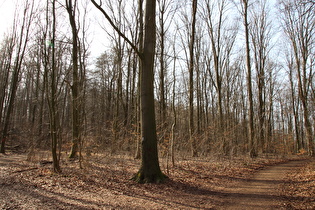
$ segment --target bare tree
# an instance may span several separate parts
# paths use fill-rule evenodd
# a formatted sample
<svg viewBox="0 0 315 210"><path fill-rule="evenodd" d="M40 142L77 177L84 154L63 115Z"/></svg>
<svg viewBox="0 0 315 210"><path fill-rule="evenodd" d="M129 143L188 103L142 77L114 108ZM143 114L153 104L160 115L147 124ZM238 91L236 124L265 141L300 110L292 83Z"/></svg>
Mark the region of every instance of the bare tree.
<svg viewBox="0 0 315 210"><path fill-rule="evenodd" d="M312 125L310 118L310 107L309 103L311 82L312 80L313 70L310 59L311 59L311 53L313 49L315 30L315 13L310 8L310 4L301 4L298 2L290 0L282 0L280 3L281 7L280 10L283 16L282 20L284 29L291 43L291 45L294 55L295 63L295 67L298 84L298 93L303 109L304 124L306 133L306 137L308 144L308 152L311 156L315 155Z"/></svg>
<svg viewBox="0 0 315 210"><path fill-rule="evenodd" d="M60 146L60 131L61 133L60 124L60 119L58 107L58 78L56 60L56 2L54 1L50 4L49 0L47 0L46 11L46 28L44 32L44 39L48 39L48 32L49 24L52 24L51 30L51 38L48 46L45 46L44 51L44 58L43 62L45 70L44 74L45 80L45 87L47 95L47 99L49 114L50 135L51 141L51 150L53 162L53 171L57 173L61 173L60 163L59 165L60 160L57 153L58 147L58 143ZM52 20L48 17L50 16L50 11L52 14Z"/></svg>
<svg viewBox="0 0 315 210"><path fill-rule="evenodd" d="M5 39L3 45L2 47L1 45L1 66L0 66L3 71L1 71L0 76L1 81L0 92L0 118L1 138L2 136L1 143L1 152L4 153L5 151L6 136L3 135L3 126L4 122L3 121L4 117L7 113L5 109L7 102L8 95L6 89L8 88L10 76L10 71L12 63L15 44L15 40L16 41L13 33L12 36Z"/></svg>
<svg viewBox="0 0 315 210"><path fill-rule="evenodd" d="M228 84L224 87L225 82L224 80L225 75L228 76L229 72L228 67L229 69L228 63L230 59L230 54L235 41L236 34L233 30L233 28L227 28L227 20L226 16L228 4L227 0L220 0L222 1L212 2L206 1L206 5L204 9L204 18L206 22L209 36L211 49L212 53L212 58L214 70L214 76L210 71L212 78L217 94L218 113L219 117L218 128L218 135L219 141L221 145L223 153L226 155L228 154L228 143L226 138L224 138L225 127L224 124L224 93L224 89L227 89L230 84ZM226 104L229 106L229 103Z"/></svg>
<svg viewBox="0 0 315 210"><path fill-rule="evenodd" d="M174 12L172 6L175 3L171 0L158 0L158 26L157 30L158 38L158 45L157 49L159 58L158 60L160 68L159 69L159 98L160 102L159 103L160 121L162 125L162 129L165 128L166 119L167 105L167 91L166 87L167 77L167 67L168 63L167 50L167 35L171 26L171 21L174 16Z"/></svg>
<svg viewBox="0 0 315 210"><path fill-rule="evenodd" d="M144 20L143 8L143 4L144 0L138 0L138 9L137 7L138 15L139 34L138 47L139 51L143 51L143 47L144 41L143 43L144 37L144 33L143 35L144 29L144 24L143 20ZM139 59L139 77L138 81L137 102L137 113L136 115L139 122L141 122L141 110L140 103L141 99L140 92L140 80L142 71L141 59ZM140 143L141 145L141 137L140 139L136 138L136 145L135 158L138 159L140 158L141 154ZM140 133L141 133L141 123L137 123L137 132Z"/></svg>
<svg viewBox="0 0 315 210"><path fill-rule="evenodd" d="M78 52L79 54L78 34L78 30L76 20L77 1L72 2L72 0L66 0L66 8L69 18L72 34L72 76L73 82L71 86L72 96L72 145L70 154L68 158L73 158L77 156L78 148L81 141L81 135L80 133L82 129L81 108L81 103L80 99L82 94L82 91L80 86L79 69L78 62L79 64Z"/></svg>
<svg viewBox="0 0 315 210"><path fill-rule="evenodd" d="M144 30L143 51L142 53L119 29L113 22L102 7L93 0L90 1L98 8L110 23L117 33L128 42L140 57L141 63L140 87L141 101L141 124L142 146L142 161L141 166L138 172L133 178L138 182L150 182L157 183L162 181L165 177L161 172L158 159L157 142L154 101L154 89L153 85L154 77L153 71L154 67L154 60L156 41L156 24L155 20L156 8L156 4L155 0L147 0L145 8Z"/></svg>
<svg viewBox="0 0 315 210"><path fill-rule="evenodd" d="M294 66L295 64L293 54L290 52L289 51L287 56L286 54L286 63L288 70L289 79L290 85L290 97L291 108L293 115L294 120L293 121L294 126L292 126L293 134L294 132L295 144L295 152L299 152L299 150L303 148L302 145L302 138L300 137L299 120L299 116L298 112L299 108L299 102L296 95L296 82L294 78Z"/></svg>
<svg viewBox="0 0 315 210"><path fill-rule="evenodd" d="M189 95L189 128L190 140L192 155L194 157L198 155L197 150L196 140L194 135L195 135L194 114L194 50L195 38L196 22L197 4L197 0L192 0L192 17L191 30L191 34L189 44Z"/></svg>
<svg viewBox="0 0 315 210"><path fill-rule="evenodd" d="M5 153L5 143L8 133L9 125L14 106L19 80L21 69L22 64L26 49L27 43L28 43L31 24L34 13L34 1L29 1L27 0L24 5L23 14L23 19L20 31L18 36L16 53L15 58L13 65L13 71L10 84L9 92L8 101L5 118L1 135L1 142L0 153ZM14 28L16 27L18 26L14 26ZM7 69L8 71L11 69Z"/></svg>
<svg viewBox="0 0 315 210"><path fill-rule="evenodd" d="M254 106L253 101L252 80L251 60L250 53L250 44L249 29L248 12L249 4L249 0L241 0L242 5L242 9L243 21L245 29L245 33L246 61L246 66L247 76L246 81L247 79L248 103L248 139L249 151L250 157L256 157L257 155L255 138L254 123Z"/></svg>
<svg viewBox="0 0 315 210"><path fill-rule="evenodd" d="M251 17L251 24L249 28L250 38L252 43L253 55L254 67L256 71L256 78L258 89L258 120L257 145L260 150L263 151L265 150L265 142L266 114L266 81L267 75L266 71L267 69L268 55L270 50L271 30L271 23L268 18L269 14L268 15L267 0L262 0L257 3L253 9Z"/></svg>

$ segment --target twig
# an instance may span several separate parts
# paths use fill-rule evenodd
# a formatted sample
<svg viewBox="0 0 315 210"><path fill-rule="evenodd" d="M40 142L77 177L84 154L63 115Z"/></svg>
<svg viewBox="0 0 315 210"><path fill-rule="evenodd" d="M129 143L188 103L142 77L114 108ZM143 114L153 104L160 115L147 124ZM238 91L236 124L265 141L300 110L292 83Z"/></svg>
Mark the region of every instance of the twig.
<svg viewBox="0 0 315 210"><path fill-rule="evenodd" d="M12 173L19 173L27 171L35 170L39 168L38 167L35 167L26 169L15 171Z"/></svg>

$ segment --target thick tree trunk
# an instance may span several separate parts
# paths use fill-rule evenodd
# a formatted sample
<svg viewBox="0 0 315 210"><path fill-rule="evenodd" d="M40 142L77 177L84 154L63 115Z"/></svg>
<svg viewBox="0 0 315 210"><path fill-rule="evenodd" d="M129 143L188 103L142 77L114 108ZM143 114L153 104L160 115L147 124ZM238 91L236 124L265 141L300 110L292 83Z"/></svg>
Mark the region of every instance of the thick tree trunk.
<svg viewBox="0 0 315 210"><path fill-rule="evenodd" d="M141 50L141 43L140 45L140 49L129 40L119 29L113 22L103 8L93 0L90 0L103 14L117 33L134 49L140 59L140 101L141 123L142 162L139 170L133 178L135 181L143 183L144 182L157 183L163 181L166 176L162 173L159 165L157 143L156 123L155 119L154 90L153 84L154 82L154 62L156 42L156 23L155 19L156 13L156 0L146 0L145 13L144 38L143 41L143 50ZM141 10L142 0L139 1ZM141 38L141 29L139 35Z"/></svg>
<svg viewBox="0 0 315 210"><path fill-rule="evenodd" d="M141 95L141 118L142 148L142 160L140 169L136 175L134 176L134 180L141 183L145 182L152 183L158 183L164 180L166 175L163 175L160 169L158 157L157 140L156 130L154 98L154 90L153 86L154 78L154 62L156 39L156 29L155 16L156 0L147 0L145 10L145 31L144 38L143 53L141 59L142 70L141 75L140 81Z"/></svg>

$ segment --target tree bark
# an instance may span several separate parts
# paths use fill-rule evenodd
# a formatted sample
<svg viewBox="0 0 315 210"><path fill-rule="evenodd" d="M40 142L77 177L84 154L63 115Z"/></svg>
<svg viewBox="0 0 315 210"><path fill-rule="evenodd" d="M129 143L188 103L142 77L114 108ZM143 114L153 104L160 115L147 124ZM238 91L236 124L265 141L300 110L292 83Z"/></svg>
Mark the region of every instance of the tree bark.
<svg viewBox="0 0 315 210"><path fill-rule="evenodd" d="M256 147L255 143L254 118L253 100L252 85L251 66L250 55L249 34L249 29L248 24L249 26L248 19L248 0L242 0L243 4L244 14L243 13L244 19L245 32L246 52L246 59L247 79L248 103L249 107L248 108L248 137L249 153L250 157L256 157L257 155Z"/></svg>
<svg viewBox="0 0 315 210"><path fill-rule="evenodd" d="M48 78L45 80L51 84L47 84L47 99L49 108L50 124L51 149L52 156L53 162L53 171L57 173L61 173L61 170L57 153L57 149L58 143L60 137L60 133L59 116L57 103L57 73L55 49L56 26L56 15L55 1L52 2L52 38L50 46L48 46L52 48L51 56L52 54L51 63L50 81ZM49 57L45 56L46 61L45 64L46 71L48 71ZM47 24L48 22L48 9L49 1L47 0L47 14L46 12ZM50 94L48 93L50 89ZM47 25L46 27L48 27L48 23ZM45 75L48 76L48 74Z"/></svg>
<svg viewBox="0 0 315 210"><path fill-rule="evenodd" d="M140 80L142 72L142 70L141 59L138 60L139 67L138 76L139 78L137 84L138 88L137 89L137 96L136 101L137 99L136 106L137 124L136 128L137 133L140 133L139 138L136 139L136 144L135 159L140 159L141 157L141 145L140 147L141 141L141 123L137 123L142 121L141 120L140 101ZM143 1L145 0L138 0L138 6L139 20L138 18L139 24L139 43L138 48L141 53L143 50L143 42L144 36L143 32L144 28L143 17Z"/></svg>
<svg viewBox="0 0 315 210"><path fill-rule="evenodd" d="M128 42L138 55L141 63L140 76L140 94L141 128L142 159L141 165L139 170L133 178L136 181L142 183L158 183L164 180L166 177L161 171L158 158L157 139L155 115L154 92L154 62L156 42L156 0L146 0L145 11L144 37L143 44L143 51L141 51L128 39L110 19L106 12L93 0L90 1L101 11L119 35L127 42Z"/></svg>
<svg viewBox="0 0 315 210"><path fill-rule="evenodd" d="M190 140L192 156L194 157L198 156L197 149L196 140L194 135L195 131L194 120L194 53L195 35L195 31L197 7L197 0L193 0L192 9L192 19L191 30L192 28L189 46L189 54L190 58L189 63L189 128Z"/></svg>
<svg viewBox="0 0 315 210"><path fill-rule="evenodd" d="M2 137L7 135L3 135L3 119L5 115L4 113L6 101L7 93L6 94L8 88L9 80L9 76L10 70L12 63L12 59L15 45L14 34L12 34L11 37L7 38L7 40L5 40L5 44L3 48L1 48L1 64L0 68L4 71L0 73L1 77L0 93L0 126L2 138L1 139L0 151L1 153L5 153L5 147L6 139Z"/></svg>
<svg viewBox="0 0 315 210"><path fill-rule="evenodd" d="M160 31L159 29L160 45L160 55L159 59L160 65L160 73L159 78L160 82L159 86L160 90L159 95L160 93L160 121L162 125L162 129L165 128L166 118L166 108L165 89L165 70L166 72L165 66L166 68L165 61L165 36L166 32L165 25L166 2L164 0L162 1L158 1L159 3L159 8L160 14L159 19Z"/></svg>
<svg viewBox="0 0 315 210"><path fill-rule="evenodd" d="M73 84L71 85L72 97L72 144L70 153L69 158L73 158L77 157L79 142L80 144L81 138L80 132L81 130L81 121L80 116L81 112L80 105L80 90L79 86L80 84L79 80L78 55L78 32L76 24L75 16L75 12L77 3L77 1L75 0L73 6L72 0L66 0L66 8L68 13L70 25L71 25L72 37L72 74Z"/></svg>
<svg viewBox="0 0 315 210"><path fill-rule="evenodd" d="M165 175L161 172L158 159L157 140L156 130L154 98L154 89L153 85L154 81L154 61L156 41L156 25L155 18L156 0L147 0L145 8L144 42L143 47L143 52L141 57L141 61L142 69L140 81L141 97L141 122L142 144L142 160L140 169L134 178L137 182L154 183L159 183L165 179Z"/></svg>

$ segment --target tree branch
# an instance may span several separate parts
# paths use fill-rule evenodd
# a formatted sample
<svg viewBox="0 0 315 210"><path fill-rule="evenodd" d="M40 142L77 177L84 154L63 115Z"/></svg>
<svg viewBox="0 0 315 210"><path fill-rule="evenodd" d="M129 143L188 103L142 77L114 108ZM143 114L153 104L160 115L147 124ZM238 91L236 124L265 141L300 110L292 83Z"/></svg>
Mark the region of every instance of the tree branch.
<svg viewBox="0 0 315 210"><path fill-rule="evenodd" d="M120 30L113 22L109 16L106 12L101 6L101 5L98 4L94 1L96 0L91 0L91 1L97 9L99 9L101 12L109 22L110 24L119 35L120 36L128 43L141 59L142 55L142 54L136 46L136 45L132 43L133 42L129 40Z"/></svg>

